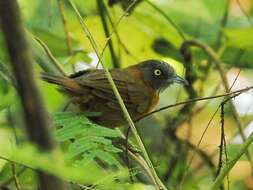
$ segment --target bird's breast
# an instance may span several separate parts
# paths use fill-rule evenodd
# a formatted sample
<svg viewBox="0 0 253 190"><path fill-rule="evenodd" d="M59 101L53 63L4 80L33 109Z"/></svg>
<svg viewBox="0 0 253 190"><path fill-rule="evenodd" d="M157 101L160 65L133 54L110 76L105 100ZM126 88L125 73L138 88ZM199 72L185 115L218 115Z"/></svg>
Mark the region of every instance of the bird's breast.
<svg viewBox="0 0 253 190"><path fill-rule="evenodd" d="M141 115L145 114L153 110L158 103L159 101L159 94L156 90L151 87L149 83L144 80L144 74L142 70L138 69L133 69L130 71L133 79L135 79L135 85L138 86L138 91L142 94L142 98L139 99L143 102L140 102L142 108L138 110L141 112ZM143 111L140 111L141 110Z"/></svg>

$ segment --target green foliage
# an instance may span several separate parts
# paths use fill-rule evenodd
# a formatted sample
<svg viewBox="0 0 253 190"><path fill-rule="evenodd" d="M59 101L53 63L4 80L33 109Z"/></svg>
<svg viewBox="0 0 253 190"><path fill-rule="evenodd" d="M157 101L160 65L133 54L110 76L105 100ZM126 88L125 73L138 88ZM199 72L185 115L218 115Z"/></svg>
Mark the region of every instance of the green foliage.
<svg viewBox="0 0 253 190"><path fill-rule="evenodd" d="M28 0L19 0L20 6L28 36L32 53L36 62L34 65L36 78L47 109L53 116L53 121L56 126L55 135L60 150L50 153L43 153L31 144L27 145L27 135L24 129L22 110L17 93L10 82L8 73L5 68L11 71L2 33L0 32L0 155L21 164L53 174L69 182L91 185L93 189L109 190L114 189L153 190L153 185L143 185L151 183L130 158L130 163L138 172L133 184L129 184L128 172L122 168L126 167L119 156L122 151L111 142L122 137L115 129L109 129L92 123L87 117L94 117L97 113L84 113L58 112L64 107L67 98L58 92L54 86L40 81L38 76L41 71L60 74L41 46L33 39L32 35L38 36L48 47L54 56L68 74L73 73L76 63L85 62L90 64L93 60L88 55L94 52L78 21L68 0L63 0L65 14L73 51L70 56L67 52L66 39L64 28L56 1ZM246 85L252 81L253 39L253 30L247 19L233 0L230 4L227 24L222 27L221 22L225 11L227 0L179 0L175 1L155 0L150 0L181 29L187 39L196 39L205 43L217 52L225 64L225 69L229 72L228 77L236 72L230 68L244 69L238 78L244 82L236 82L235 86ZM146 59L152 58L164 60L175 66L177 73L183 76L184 70L179 49L183 41L175 28L158 12L149 5L146 1L142 0L134 8L130 14L122 19L116 30L118 37L113 33L112 38L112 43L122 68ZM192 152L185 146L177 147L181 142L176 142L165 129L170 121L176 117L180 119L188 115L179 114L180 107L174 109L166 110L142 121L137 124L143 139L160 177L164 177L171 165L175 165L171 171L169 179L163 181L171 189L179 189L182 177L185 173L185 182L181 188L185 190L194 189L204 189L213 182L212 174L199 155L193 161L187 172L185 170ZM198 81L193 85L199 96L211 95L213 91L221 82L218 72L211 65L207 73L209 57L197 48L192 48L193 56L192 71L196 73ZM187 126L187 122L174 127L178 129L177 135L195 145L202 134L203 128L220 102L213 99L200 113L194 113L205 103L200 103L192 109L191 128ZM106 40L95 0L73 0L85 21L101 52ZM207 142L198 147L205 152L213 162L217 164L217 157L211 157L215 153L219 152L218 146L220 142L220 129L211 126L203 140ZM160 96L160 107L187 99L187 93L183 90L178 90L178 85L174 85ZM109 0L103 0L114 25L123 13L122 5L129 1L119 0L111 1L113 6L108 6ZM32 178L26 185L31 189L37 186L36 172L29 170L19 177L22 189L26 188L22 182ZM10 162L0 160L0 185L12 176ZM229 139L236 130L230 109L227 108L225 118L226 137ZM231 174L231 189L236 190L246 189L245 179L235 177ZM243 145L233 145L227 141L227 150L229 159L233 158ZM106 48L103 58L108 68L112 68L110 52ZM242 4L252 20L252 0L250 5ZM221 47L216 47L217 39L221 31ZM182 152L190 152L183 160L180 156ZM220 118L217 114L214 125L220 123ZM112 25L107 17L108 28L112 31ZM222 86L216 94L224 93ZM247 161L247 156L242 156L241 161ZM246 116L252 121L252 113ZM15 188L10 184L11 189ZM189 132L189 136L184 135Z"/></svg>
<svg viewBox="0 0 253 190"><path fill-rule="evenodd" d="M106 128L90 122L87 116L91 116L93 117L97 115L97 113L81 113L63 112L55 113L53 117L56 125L60 127L56 132L56 137L59 142L69 142L68 150L67 154L69 159L77 159L79 164L85 165L91 161L91 160L98 159L103 162L112 166L113 165L120 167L120 164L116 157L117 153L122 152L120 149L115 147L112 143L112 139L121 138L120 134L117 130L113 129Z"/></svg>
<svg viewBox="0 0 253 190"><path fill-rule="evenodd" d="M227 45L231 47L235 47L241 49L249 50L253 50L253 27L249 27L251 28L245 28L229 29L225 29L224 32L228 39L227 41Z"/></svg>
<svg viewBox="0 0 253 190"><path fill-rule="evenodd" d="M63 158L67 157L58 150L48 153L43 153L34 146L35 145L28 144L14 148L13 148L11 152L5 152L5 157L17 163L25 166L33 170L41 170L49 173L59 177L69 182L87 184L95 184L99 186L103 186L103 189L110 189L107 187L114 186L118 186L114 181L115 178L124 178L127 174L124 169L118 170L117 172L113 172L109 170L104 170L93 161L86 165L73 165L73 163L65 162ZM89 175L91 170L96 175ZM100 181L96 180L100 177Z"/></svg>

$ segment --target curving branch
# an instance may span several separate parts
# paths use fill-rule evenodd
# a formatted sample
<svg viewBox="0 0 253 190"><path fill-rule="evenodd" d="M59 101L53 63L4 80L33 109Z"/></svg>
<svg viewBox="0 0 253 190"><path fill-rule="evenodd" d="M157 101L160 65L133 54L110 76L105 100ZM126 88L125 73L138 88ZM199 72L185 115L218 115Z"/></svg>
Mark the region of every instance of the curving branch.
<svg viewBox="0 0 253 190"><path fill-rule="evenodd" d="M226 92L229 93L231 89L230 90L229 84L227 79L226 74L222 66L224 64L219 58L219 57L213 49L207 45L198 41L194 40L188 40L183 43L182 47L186 50L190 47L193 46L200 48L202 50L211 58L215 65L219 73L224 87ZM243 140L244 143L246 140L245 134L243 132L243 127L238 113L232 101L230 100L229 102L232 110L232 114L236 122L240 135ZM251 156L247 150L246 154L248 159L250 163L252 168L253 168L253 161Z"/></svg>
<svg viewBox="0 0 253 190"><path fill-rule="evenodd" d="M16 0L10 0L8 1L0 1L0 21L4 37L10 58L13 70L14 75L16 79L17 85L17 90L20 96L22 105L27 132L30 139L33 143L37 144L40 149L44 151L51 151L54 147L54 142L49 129L48 119L45 111L43 107L43 103L41 99L33 77L33 73L32 66L33 62L28 45L27 41L25 37L26 36L25 31L22 25L20 11ZM41 172L39 172L40 185L43 190L66 189L65 184L59 179L54 176Z"/></svg>

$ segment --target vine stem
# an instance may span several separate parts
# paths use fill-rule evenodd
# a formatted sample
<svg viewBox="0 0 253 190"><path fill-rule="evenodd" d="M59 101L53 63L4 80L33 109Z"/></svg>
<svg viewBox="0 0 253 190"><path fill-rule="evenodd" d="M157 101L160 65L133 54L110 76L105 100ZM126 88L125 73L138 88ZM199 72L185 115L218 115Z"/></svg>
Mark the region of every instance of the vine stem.
<svg viewBox="0 0 253 190"><path fill-rule="evenodd" d="M125 118L127 121L135 137L138 144L147 164L150 171L155 180L154 186L155 184L156 189L161 190L168 190L165 186L161 181L158 176L154 168L150 159L143 143L131 118L123 101L112 78L110 73L108 69L105 65L100 54L96 43L83 19L75 5L72 0L69 0L69 1L77 16L79 20L80 24L83 29L95 52L105 71L105 74L110 84L120 106Z"/></svg>

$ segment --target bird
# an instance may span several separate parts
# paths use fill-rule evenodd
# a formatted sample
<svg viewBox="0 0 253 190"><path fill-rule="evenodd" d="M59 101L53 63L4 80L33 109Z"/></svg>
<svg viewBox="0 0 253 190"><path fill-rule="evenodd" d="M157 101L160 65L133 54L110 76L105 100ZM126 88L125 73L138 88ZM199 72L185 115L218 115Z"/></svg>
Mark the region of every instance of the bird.
<svg viewBox="0 0 253 190"><path fill-rule="evenodd" d="M109 71L125 105L133 121L137 120L153 110L159 101L159 95L168 87L174 83L178 83L187 85L187 80L177 75L173 67L168 63L160 60L150 59L122 69L120 68L111 69ZM113 128L126 124L126 121L123 113L115 95L103 69L86 69L67 76L58 76L46 73L41 73L42 80L59 86L59 90L70 98L70 102L78 106L81 111L96 112L101 113L96 116L89 118L96 123L106 127Z"/></svg>

